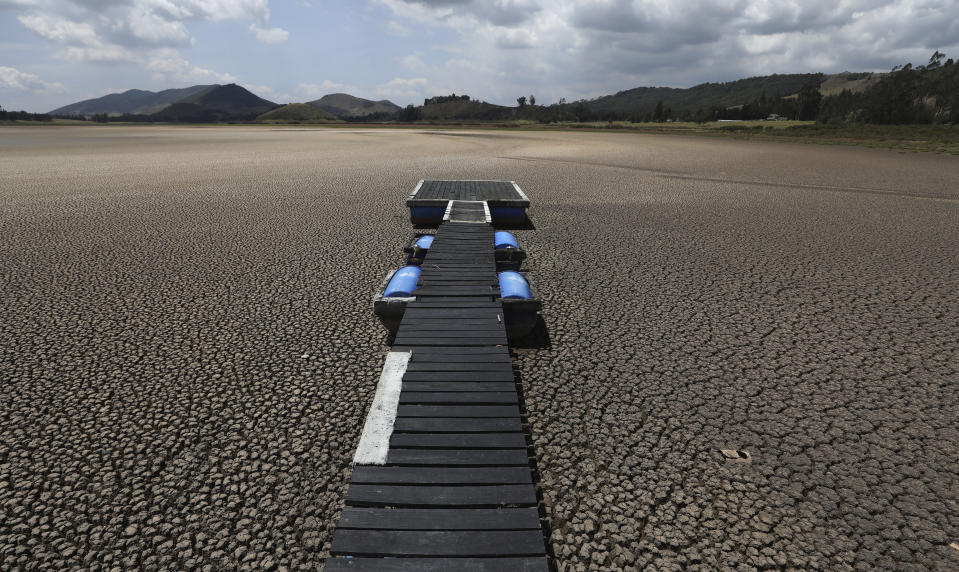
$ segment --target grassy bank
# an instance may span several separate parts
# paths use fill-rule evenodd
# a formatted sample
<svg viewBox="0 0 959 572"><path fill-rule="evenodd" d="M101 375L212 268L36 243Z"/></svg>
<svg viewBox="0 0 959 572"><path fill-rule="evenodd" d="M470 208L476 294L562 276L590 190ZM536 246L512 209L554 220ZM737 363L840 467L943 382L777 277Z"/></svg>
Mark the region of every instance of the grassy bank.
<svg viewBox="0 0 959 572"><path fill-rule="evenodd" d="M681 122L669 123L594 123L566 124L567 128L581 129L626 130L647 133L700 135L731 137L743 139L762 139L806 143L860 146L953 154L959 155L959 126L953 125L825 125L814 122L792 121L744 121L740 122L711 122L702 124Z"/></svg>
<svg viewBox="0 0 959 572"><path fill-rule="evenodd" d="M677 135L692 135L835 145L850 145L918 152L931 152L959 155L959 125L876 125L872 124L826 125L808 121L751 121L698 123L688 122L654 123L598 122L542 124L530 121L489 122L477 121L447 121L432 120L413 123L328 123L308 121L280 121L258 122L262 126L286 125L307 128L329 128L472 129L575 130L629 132ZM52 125L56 126L77 125L173 125L142 123L101 123L60 119L47 122L17 121L0 123L0 125ZM224 124L187 124L196 127ZM238 125L252 126L256 123L234 123Z"/></svg>

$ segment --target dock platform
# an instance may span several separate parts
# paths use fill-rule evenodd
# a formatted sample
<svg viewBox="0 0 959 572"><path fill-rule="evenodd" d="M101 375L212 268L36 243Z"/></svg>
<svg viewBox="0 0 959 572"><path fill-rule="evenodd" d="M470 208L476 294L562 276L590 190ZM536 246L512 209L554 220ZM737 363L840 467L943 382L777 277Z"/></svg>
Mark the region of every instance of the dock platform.
<svg viewBox="0 0 959 572"><path fill-rule="evenodd" d="M499 226L523 224L527 219L526 211L530 205L529 199L514 181L461 181L439 180L421 180L406 200L406 204L410 209L411 222L415 225L438 225L443 222L450 202L461 201L486 202L493 223Z"/></svg>
<svg viewBox="0 0 959 572"><path fill-rule="evenodd" d="M442 223L423 262L419 283L401 321L389 355L405 357L388 445L380 458L370 462L368 455L355 464L341 518L334 534L327 570L426 570L517 571L544 572L550 568L521 413L520 399L510 357L494 256L492 226L472 207L459 218Z"/></svg>

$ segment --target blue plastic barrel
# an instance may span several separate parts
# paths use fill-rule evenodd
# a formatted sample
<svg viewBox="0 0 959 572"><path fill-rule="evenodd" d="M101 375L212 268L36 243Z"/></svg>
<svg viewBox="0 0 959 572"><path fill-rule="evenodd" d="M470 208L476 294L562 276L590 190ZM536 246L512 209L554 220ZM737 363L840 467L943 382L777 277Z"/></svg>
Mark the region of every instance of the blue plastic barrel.
<svg viewBox="0 0 959 572"><path fill-rule="evenodd" d="M510 232L504 231L496 231L494 234L494 246L496 249L511 248L518 249L518 244L514 236Z"/></svg>
<svg viewBox="0 0 959 572"><path fill-rule="evenodd" d="M434 239L434 235L423 235L415 242L414 247L421 249L429 249Z"/></svg>
<svg viewBox="0 0 959 572"><path fill-rule="evenodd" d="M531 299L532 296L530 288L526 280L520 273L513 271L505 271L498 274L501 293L501 298L506 299Z"/></svg>
<svg viewBox="0 0 959 572"><path fill-rule="evenodd" d="M395 272L393 276L390 280L383 294L384 297L409 297L416 288L421 271L420 267L416 266L404 266Z"/></svg>

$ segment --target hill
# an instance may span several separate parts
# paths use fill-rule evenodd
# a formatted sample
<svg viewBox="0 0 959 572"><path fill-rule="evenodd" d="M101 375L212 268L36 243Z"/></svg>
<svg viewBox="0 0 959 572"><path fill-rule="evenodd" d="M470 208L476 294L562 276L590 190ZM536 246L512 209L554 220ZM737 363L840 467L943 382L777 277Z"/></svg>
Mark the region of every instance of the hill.
<svg viewBox="0 0 959 572"><path fill-rule="evenodd" d="M838 74L826 75L820 88L820 93L824 96L837 95L846 90L852 93L861 93L872 87L888 74L882 73L857 73L843 72Z"/></svg>
<svg viewBox="0 0 959 572"><path fill-rule="evenodd" d="M145 90L133 89L120 93L109 94L103 97L85 100L55 109L49 113L55 115L81 115L86 116L100 114L115 116L126 114L150 114L161 110L165 107L205 90L215 87L210 85L196 85L191 87L179 89L170 89L157 92Z"/></svg>
<svg viewBox="0 0 959 572"><path fill-rule="evenodd" d="M200 105L204 108L231 116L238 117L250 116L255 117L278 106L277 104L259 97L241 86L233 84L210 86L176 102Z"/></svg>
<svg viewBox="0 0 959 572"><path fill-rule="evenodd" d="M104 115L115 117L128 115L147 116L158 121L212 121L253 118L275 107L275 103L258 97L244 88L235 84L215 85L198 85L187 88L166 90L159 92L143 90L130 90L68 105L49 112L56 115L81 115L85 116Z"/></svg>
<svg viewBox="0 0 959 572"><path fill-rule="evenodd" d="M399 106L387 100L373 101L343 93L327 94L319 99L306 103L323 110L339 118L360 117L376 114L391 114L400 110Z"/></svg>
<svg viewBox="0 0 959 572"><path fill-rule="evenodd" d="M421 107L420 118L424 120L503 120L512 118L514 114L514 108L476 101L464 100L456 100L439 103L435 103Z"/></svg>
<svg viewBox="0 0 959 572"><path fill-rule="evenodd" d="M594 113L610 112L627 115L640 115L653 112L659 101L663 101L663 106L671 109L674 116L690 116L702 109L736 107L760 99L764 94L766 98L782 97L798 93L806 83L816 78L818 74L776 74L774 75L748 78L724 83L703 83L690 88L641 87L619 92L615 94L583 102L588 109Z"/></svg>
<svg viewBox="0 0 959 572"><path fill-rule="evenodd" d="M274 109L263 114L257 117L256 122L290 122L288 121L323 123L338 122L342 122L342 120L331 114L317 107L301 103L292 103Z"/></svg>

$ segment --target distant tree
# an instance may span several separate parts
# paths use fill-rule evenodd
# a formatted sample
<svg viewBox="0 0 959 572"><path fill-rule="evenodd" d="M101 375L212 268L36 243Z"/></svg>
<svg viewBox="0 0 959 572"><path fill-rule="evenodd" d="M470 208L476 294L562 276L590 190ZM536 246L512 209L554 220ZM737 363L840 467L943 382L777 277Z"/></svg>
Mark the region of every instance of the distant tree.
<svg viewBox="0 0 959 572"><path fill-rule="evenodd" d="M819 90L822 80L822 75L817 73L817 76L805 83L798 94L796 120L814 120L818 116L822 100L822 95Z"/></svg>
<svg viewBox="0 0 959 572"><path fill-rule="evenodd" d="M526 96L521 96L516 100L520 108L521 108L525 107L527 100Z"/></svg>
<svg viewBox="0 0 959 572"><path fill-rule="evenodd" d="M398 120L402 122L413 122L419 120L421 117L421 110L410 103L406 108L400 110L398 114Z"/></svg>
<svg viewBox="0 0 959 572"><path fill-rule="evenodd" d="M946 55L936 50L930 58L929 62L926 67L927 70L937 68L941 66L942 60Z"/></svg>
<svg viewBox="0 0 959 572"><path fill-rule="evenodd" d="M567 103L567 101L565 97L561 97L559 100L558 104L561 105L566 105Z"/></svg>
<svg viewBox="0 0 959 572"><path fill-rule="evenodd" d="M529 97L529 103L531 106L535 106L536 102L536 100L535 96L531 94Z"/></svg>
<svg viewBox="0 0 959 572"><path fill-rule="evenodd" d="M665 119L663 102L661 99L657 102L654 114L654 121L661 122Z"/></svg>

